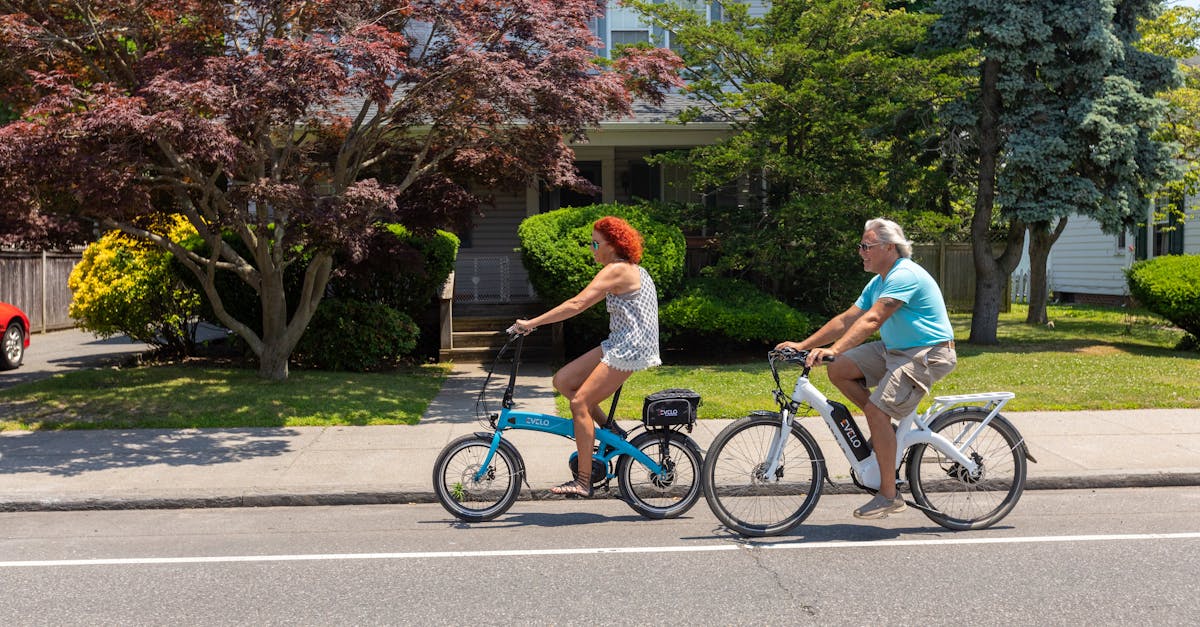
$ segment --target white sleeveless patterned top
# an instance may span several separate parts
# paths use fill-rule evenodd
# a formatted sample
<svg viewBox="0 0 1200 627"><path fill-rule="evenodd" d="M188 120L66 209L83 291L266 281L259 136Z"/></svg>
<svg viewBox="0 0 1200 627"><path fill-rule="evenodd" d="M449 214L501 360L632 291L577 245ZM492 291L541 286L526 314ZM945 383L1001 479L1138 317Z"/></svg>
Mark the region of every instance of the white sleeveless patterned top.
<svg viewBox="0 0 1200 627"><path fill-rule="evenodd" d="M624 371L636 371L660 365L658 322L658 304L655 284L647 271L642 266L637 266L640 274L640 289L621 295L609 293L606 297L606 304L610 318L610 336L601 343L603 354L602 362L612 368Z"/></svg>

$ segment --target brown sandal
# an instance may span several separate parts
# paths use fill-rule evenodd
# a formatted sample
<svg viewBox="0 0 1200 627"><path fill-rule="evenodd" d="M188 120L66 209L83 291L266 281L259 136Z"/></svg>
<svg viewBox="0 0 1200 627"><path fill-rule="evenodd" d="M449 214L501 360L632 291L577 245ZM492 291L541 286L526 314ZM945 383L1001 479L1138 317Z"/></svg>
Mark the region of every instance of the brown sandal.
<svg viewBox="0 0 1200 627"><path fill-rule="evenodd" d="M572 480L551 488L550 493L571 497L592 498L593 494L593 490L591 485L585 485L577 480Z"/></svg>

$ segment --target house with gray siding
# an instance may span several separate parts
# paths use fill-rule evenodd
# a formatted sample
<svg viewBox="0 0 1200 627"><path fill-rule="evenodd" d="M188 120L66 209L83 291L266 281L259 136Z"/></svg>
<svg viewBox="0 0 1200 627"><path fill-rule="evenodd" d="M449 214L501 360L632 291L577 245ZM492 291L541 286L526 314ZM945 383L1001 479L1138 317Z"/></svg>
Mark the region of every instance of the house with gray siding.
<svg viewBox="0 0 1200 627"><path fill-rule="evenodd" d="M469 233L464 233L456 267L453 294L455 303L528 303L538 301L520 259L517 226L527 217L563 207L617 202L626 203L636 200L699 201L699 194L690 188L687 175L681 168L646 164L645 157L661 152L712 144L730 131L728 124L713 117L681 125L673 121L687 106L696 104L680 94L670 94L661 106L637 101L632 118L608 120L589 133L587 143L572 145L579 173L602 190L594 196L584 196L570 189L546 190L533 185L528 188L490 191L495 205L482 208L482 215ZM607 57L616 46L643 42L671 47L671 33L643 22L635 11L610 0L604 14L592 26L604 46L596 52ZM689 6L710 20L721 20L721 4L699 0L676 0L677 4ZM761 15L767 10L764 0L749 2L752 14Z"/></svg>
<svg viewBox="0 0 1200 627"><path fill-rule="evenodd" d="M1145 226L1134 231L1116 235L1104 233L1096 221L1082 216L1071 216L1062 234L1051 250L1047 266L1047 284L1053 298L1061 301L1106 304L1122 304L1127 302L1129 292L1124 273L1134 261L1172 254L1200 254L1200 198L1189 198L1186 219L1167 218L1159 221L1149 215ZM1027 258L1013 276L1018 276L1028 267Z"/></svg>

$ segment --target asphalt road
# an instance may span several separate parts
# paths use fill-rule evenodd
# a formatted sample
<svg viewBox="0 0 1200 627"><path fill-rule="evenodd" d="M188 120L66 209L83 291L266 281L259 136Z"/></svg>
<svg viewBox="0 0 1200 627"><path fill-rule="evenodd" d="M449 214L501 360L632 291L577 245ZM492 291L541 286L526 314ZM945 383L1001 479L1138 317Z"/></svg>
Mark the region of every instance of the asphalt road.
<svg viewBox="0 0 1200 627"><path fill-rule="evenodd" d="M948 533L912 510L879 522L859 521L848 515L861 496L827 496L806 524L790 535L751 543L726 533L702 503L680 520L646 521L617 501L523 501L495 522L469 525L457 523L436 505L0 514L0 585L5 591L0 624L570 624L835 624L1129 625L1194 623L1200 609L1195 583L1200 555L1200 493L1193 488L1027 492L1015 511L994 530Z"/></svg>
<svg viewBox="0 0 1200 627"><path fill-rule="evenodd" d="M147 350L149 346L134 341L123 335L107 339L101 338L91 333L74 329L32 335L30 347L26 351L22 366L14 370L0 371L0 389L27 382L46 378L56 373L77 369L98 367L121 363Z"/></svg>

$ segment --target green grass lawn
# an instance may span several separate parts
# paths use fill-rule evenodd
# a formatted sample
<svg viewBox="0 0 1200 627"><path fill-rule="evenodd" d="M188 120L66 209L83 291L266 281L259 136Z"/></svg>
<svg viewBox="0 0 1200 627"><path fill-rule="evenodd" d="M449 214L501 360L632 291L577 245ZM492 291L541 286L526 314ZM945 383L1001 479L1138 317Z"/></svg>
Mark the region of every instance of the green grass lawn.
<svg viewBox="0 0 1200 627"><path fill-rule="evenodd" d="M380 373L341 373L293 370L286 382L267 382L258 378L254 370L200 366L167 365L129 368L109 368L74 372L0 391L0 429L27 429L215 428L395 424L416 424L443 382L449 367L440 364Z"/></svg>
<svg viewBox="0 0 1200 627"><path fill-rule="evenodd" d="M1010 313L1002 314L998 329L999 346L982 347L966 344L970 322L969 314L951 315L957 335L959 364L953 373L933 387L935 396L988 391L1011 391L1017 395L1005 408L1012 411L1151 408L1158 407L1200 407L1200 354L1172 350L1183 333L1146 312L1128 313L1122 310L1080 306L1050 306L1053 327L1025 325L1026 307L1016 305ZM775 409L771 392L773 384L763 350L761 358L742 364L710 365L667 365L634 374L626 384L618 414L623 419L638 418L642 397L663 388L680 387L693 389L702 396L700 418L737 418L754 409ZM832 399L847 402L829 383L823 368L816 368L811 376L814 383ZM787 365L782 372L785 389L791 388L800 370ZM557 408L565 414L568 405L560 396Z"/></svg>
<svg viewBox="0 0 1200 627"><path fill-rule="evenodd" d="M369 374L294 371L285 383L259 381L253 370L210 366L152 365L73 372L0 391L0 429L70 429L278 427L417 423L444 380L449 367L436 365ZM1051 306L1052 327L1024 325L1025 309L1019 306L1000 318L998 347L968 346L969 315L953 315L958 341L959 365L955 372L934 387L935 395L1004 390L1018 395L1007 407L1013 411L1171 407L1200 407L1200 354L1172 350L1183 333L1149 314L1080 306ZM635 374L626 385L619 417L638 418L642 398L651 392L670 387L689 387L702 395L701 418L734 418L756 409L772 409L772 383L763 352L743 363L703 364L671 364ZM824 369L816 369L813 381L832 398L841 399L825 378ZM787 366L785 385L790 387L798 371ZM566 415L566 402L559 397L559 411Z"/></svg>

